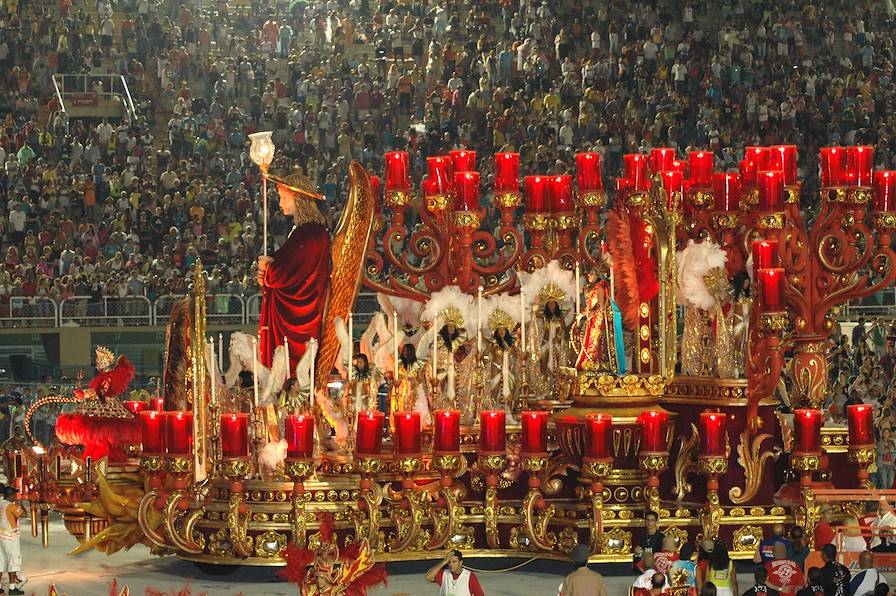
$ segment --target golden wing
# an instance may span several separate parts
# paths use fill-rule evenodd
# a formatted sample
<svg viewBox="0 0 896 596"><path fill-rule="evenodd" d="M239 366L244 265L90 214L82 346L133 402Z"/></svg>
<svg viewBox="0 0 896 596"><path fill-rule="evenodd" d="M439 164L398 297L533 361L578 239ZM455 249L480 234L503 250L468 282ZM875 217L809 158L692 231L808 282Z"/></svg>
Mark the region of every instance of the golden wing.
<svg viewBox="0 0 896 596"><path fill-rule="evenodd" d="M353 307L360 286L362 269L373 222L373 202L371 182L368 174L356 160L349 166L350 188L347 203L331 243L332 268L330 287L330 296L325 310L323 331L318 354L315 386L316 390L325 389L340 347L336 331L335 321L337 317L346 320Z"/></svg>

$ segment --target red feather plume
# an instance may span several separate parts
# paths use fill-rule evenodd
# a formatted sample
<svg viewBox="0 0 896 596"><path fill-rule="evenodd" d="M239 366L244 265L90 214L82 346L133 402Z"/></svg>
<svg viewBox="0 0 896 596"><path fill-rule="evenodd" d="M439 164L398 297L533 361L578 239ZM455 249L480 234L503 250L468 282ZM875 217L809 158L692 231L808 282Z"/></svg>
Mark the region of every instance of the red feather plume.
<svg viewBox="0 0 896 596"><path fill-rule="evenodd" d="M117 397L123 394L135 376L135 368L125 355L121 355L112 370L98 374L91 381L89 387L99 394L108 397Z"/></svg>
<svg viewBox="0 0 896 596"><path fill-rule="evenodd" d="M630 228L633 232L632 245L635 267L637 274L639 302L651 302L659 294L658 268L654 250L655 239L647 231L650 224L632 213L629 217L630 221Z"/></svg>
<svg viewBox="0 0 896 596"><path fill-rule="evenodd" d="M628 218L614 209L608 212L606 218L606 238L612 258L612 266L614 274L615 294L615 300L621 312L625 328L630 330L638 328L638 309L640 302L640 298L637 267L635 259L630 222Z"/></svg>
<svg viewBox="0 0 896 596"><path fill-rule="evenodd" d="M135 424L133 419L106 418L93 418L78 414L63 414L58 417L55 430L56 435L60 442L67 445L84 445L82 458L90 457L96 460L107 456L110 463L127 461L127 456L124 450L126 446L140 443L141 439L139 425Z"/></svg>

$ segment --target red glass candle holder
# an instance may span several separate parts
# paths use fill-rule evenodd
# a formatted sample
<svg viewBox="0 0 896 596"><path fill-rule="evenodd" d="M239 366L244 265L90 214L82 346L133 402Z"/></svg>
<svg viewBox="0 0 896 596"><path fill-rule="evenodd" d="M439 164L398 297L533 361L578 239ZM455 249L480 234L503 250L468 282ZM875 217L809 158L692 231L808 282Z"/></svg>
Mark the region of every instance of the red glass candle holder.
<svg viewBox="0 0 896 596"><path fill-rule="evenodd" d="M627 154L623 156L623 177L633 182L634 190L638 191L647 190L650 186L650 182L647 156L640 154Z"/></svg>
<svg viewBox="0 0 896 596"><path fill-rule="evenodd" d="M885 170L874 173L874 210L878 212L889 212L896 211L896 171Z"/></svg>
<svg viewBox="0 0 896 596"><path fill-rule="evenodd" d="M726 418L725 414L716 412L705 412L700 414L701 448L701 455L708 456L721 456L725 454L726 448L725 442L726 432Z"/></svg>
<svg viewBox="0 0 896 596"><path fill-rule="evenodd" d="M314 443L314 416L303 414L287 415L285 422L285 438L287 442L287 457L297 459L307 459L313 457Z"/></svg>
<svg viewBox="0 0 896 596"><path fill-rule="evenodd" d="M821 148L820 155L821 186L838 186L844 183L845 179L845 174L848 169L847 160L847 153L845 147L834 146Z"/></svg>
<svg viewBox="0 0 896 596"><path fill-rule="evenodd" d="M760 306L761 312L780 312L784 311L784 289L785 273L783 268L768 268L766 269L759 269L758 286L759 284Z"/></svg>
<svg viewBox="0 0 896 596"><path fill-rule="evenodd" d="M479 205L480 173L473 171L456 171L454 175L454 183L455 195L454 210L459 211L479 211Z"/></svg>
<svg viewBox="0 0 896 596"><path fill-rule="evenodd" d="M410 166L409 153L402 151L385 152L385 165L386 169L385 182L385 189L387 192L392 191L409 192L411 187L410 178Z"/></svg>
<svg viewBox="0 0 896 596"><path fill-rule="evenodd" d="M434 434L433 449L434 453L451 453L458 452L460 448L460 412L457 410L437 410L433 413L434 427Z"/></svg>
<svg viewBox="0 0 896 596"><path fill-rule="evenodd" d="M371 175L370 178L374 211L377 214L381 212L382 204L382 194L379 176Z"/></svg>
<svg viewBox="0 0 896 596"><path fill-rule="evenodd" d="M524 182L526 201L525 200L526 211L530 213L544 213L549 211L549 202L548 177L544 176L534 175L525 177Z"/></svg>
<svg viewBox="0 0 896 596"><path fill-rule="evenodd" d="M248 437L248 415L244 413L223 413L221 416L221 425L220 432L222 456L227 457L238 458L247 457L249 452Z"/></svg>
<svg viewBox="0 0 896 596"><path fill-rule="evenodd" d="M784 177L783 172L775 170L765 170L758 173L759 208L763 211L774 212L783 210L784 200Z"/></svg>
<svg viewBox="0 0 896 596"><path fill-rule="evenodd" d="M795 409L794 414L794 453L818 453L821 449L821 436L822 414L821 410L815 409Z"/></svg>
<svg viewBox="0 0 896 596"><path fill-rule="evenodd" d="M674 163L676 160L676 150L673 148L655 148L651 150L649 162L651 173L658 173L668 171L674 169Z"/></svg>
<svg viewBox="0 0 896 596"><path fill-rule="evenodd" d="M585 459L596 460L612 458L612 416L608 414L599 413L587 415L585 421Z"/></svg>
<svg viewBox="0 0 896 596"><path fill-rule="evenodd" d="M382 451L383 435L385 416L383 412L375 411L363 411L358 414L356 433L356 446L355 451L360 455L380 455Z"/></svg>
<svg viewBox="0 0 896 596"><path fill-rule="evenodd" d="M624 192L631 191L635 189L635 184L633 180L626 178L617 178L615 182L616 182L616 188L617 192Z"/></svg>
<svg viewBox="0 0 896 596"><path fill-rule="evenodd" d="M550 182L552 190L551 195L551 211L557 213L569 212L575 210L572 181L572 175L559 175L550 177Z"/></svg>
<svg viewBox="0 0 896 596"><path fill-rule="evenodd" d="M449 151L449 156L452 161L455 174L456 172L476 171L476 152L471 150L461 149L463 150L453 150Z"/></svg>
<svg viewBox="0 0 896 596"><path fill-rule="evenodd" d="M668 412L656 410L649 410L641 414L638 420L641 428L642 438L640 451L648 453L659 453L668 451L668 423L669 417Z"/></svg>
<svg viewBox="0 0 896 596"><path fill-rule="evenodd" d="M426 175L421 182L421 186L424 197L428 197L447 194L444 187L440 185L439 180Z"/></svg>
<svg viewBox="0 0 896 596"><path fill-rule="evenodd" d="M699 187L710 187L712 183L712 178L714 167L714 153L709 151L691 151L689 155L690 181L692 186Z"/></svg>
<svg viewBox="0 0 896 596"><path fill-rule="evenodd" d="M547 429L549 412L545 411L524 411L521 416L521 453L526 454L541 454L547 452Z"/></svg>
<svg viewBox="0 0 896 596"><path fill-rule="evenodd" d="M771 150L769 147L755 146L747 146L745 149L745 159L755 164L758 171L759 170L775 169L771 167L772 159Z"/></svg>
<svg viewBox="0 0 896 596"><path fill-rule="evenodd" d="M675 193L678 193L678 199L680 202L684 194L684 172L671 169L662 172L661 176L667 199L667 209L673 210L675 201Z"/></svg>
<svg viewBox="0 0 896 596"><path fill-rule="evenodd" d="M755 187L757 183L758 168L756 163L747 159L745 159L740 162L739 172L740 171L742 186L746 188L751 187Z"/></svg>
<svg viewBox="0 0 896 596"><path fill-rule="evenodd" d="M480 412L480 449L484 452L490 453L505 452L506 448L506 416L504 410L484 410Z"/></svg>
<svg viewBox="0 0 896 596"><path fill-rule="evenodd" d="M759 269L765 269L774 268L779 266L778 253L778 243L776 239L767 239L765 240L756 240L752 242L753 275L752 279L757 282L759 278L758 273Z"/></svg>
<svg viewBox="0 0 896 596"><path fill-rule="evenodd" d="M576 169L578 189L579 193L594 192L603 190L603 183L601 165L601 157L599 153L593 152L586 152L575 155Z"/></svg>
<svg viewBox="0 0 896 596"><path fill-rule="evenodd" d="M724 173L720 172L713 175L713 186L715 201L715 209L718 211L729 212L738 210L741 196L741 187L739 174L735 173Z"/></svg>
<svg viewBox="0 0 896 596"><path fill-rule="evenodd" d="M767 169L772 170L779 170L783 172L784 186L791 186L797 184L797 159L798 153L796 145L780 145L771 147L771 166Z"/></svg>
<svg viewBox="0 0 896 596"><path fill-rule="evenodd" d="M168 455L179 456L191 454L193 445L193 413L189 411L174 411L166 413L166 447Z"/></svg>
<svg viewBox="0 0 896 596"><path fill-rule="evenodd" d="M165 414L154 410L140 412L140 423L142 442L142 450L144 455L162 455L165 451L164 447L165 429Z"/></svg>
<svg viewBox="0 0 896 596"><path fill-rule="evenodd" d="M163 397L155 397L150 400L151 405L151 409L158 412L161 412L165 410L164 405L165 401Z"/></svg>
<svg viewBox="0 0 896 596"><path fill-rule="evenodd" d="M519 153L501 152L495 154L494 158L495 162L495 174L494 189L496 193L507 192L513 192L517 193L519 189L520 157Z"/></svg>
<svg viewBox="0 0 896 596"><path fill-rule="evenodd" d="M870 405L863 404L847 405L848 426L849 432L849 447L858 447L875 444L873 410Z"/></svg>
<svg viewBox="0 0 896 596"><path fill-rule="evenodd" d="M437 189L434 194L448 194L453 187L454 179L454 175L453 164L451 158L447 156L435 156L427 158L427 175L433 188Z"/></svg>
<svg viewBox="0 0 896 596"><path fill-rule="evenodd" d="M139 401L126 401L122 403L129 411L135 415L138 415L142 412L148 410L149 406L149 402Z"/></svg>
<svg viewBox="0 0 896 596"><path fill-rule="evenodd" d="M851 146L847 148L847 163L849 172L855 177L853 185L866 187L872 185L874 167L874 148L869 146Z"/></svg>
<svg viewBox="0 0 896 596"><path fill-rule="evenodd" d="M401 455L413 455L421 453L421 422L420 413L415 411L400 411L394 413L393 416L395 427L395 434L393 438L395 449L395 453Z"/></svg>

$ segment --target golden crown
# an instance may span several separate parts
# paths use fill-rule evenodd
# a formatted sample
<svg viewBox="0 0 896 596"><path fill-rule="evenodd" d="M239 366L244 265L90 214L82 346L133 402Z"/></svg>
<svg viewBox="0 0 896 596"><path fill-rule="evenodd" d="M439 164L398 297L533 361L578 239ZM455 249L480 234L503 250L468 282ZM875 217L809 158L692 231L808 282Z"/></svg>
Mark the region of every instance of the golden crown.
<svg viewBox="0 0 896 596"><path fill-rule="evenodd" d="M555 301L559 304L565 300L567 296L565 291L553 282L548 282L539 292L537 297L540 304L545 304L551 300Z"/></svg>
<svg viewBox="0 0 896 596"><path fill-rule="evenodd" d="M489 315L487 323L489 329L493 334L499 327L504 327L509 330L513 329L515 325L514 319L506 312L500 309L496 309Z"/></svg>
<svg viewBox="0 0 896 596"><path fill-rule="evenodd" d="M449 306L442 310L439 314L442 320L442 325L454 324L457 327L464 327L464 318L459 308L450 304Z"/></svg>
<svg viewBox="0 0 896 596"><path fill-rule="evenodd" d="M114 364L114 354L111 350L104 346L97 346L95 351L96 357L95 361L96 365L96 368L102 371L109 369Z"/></svg>

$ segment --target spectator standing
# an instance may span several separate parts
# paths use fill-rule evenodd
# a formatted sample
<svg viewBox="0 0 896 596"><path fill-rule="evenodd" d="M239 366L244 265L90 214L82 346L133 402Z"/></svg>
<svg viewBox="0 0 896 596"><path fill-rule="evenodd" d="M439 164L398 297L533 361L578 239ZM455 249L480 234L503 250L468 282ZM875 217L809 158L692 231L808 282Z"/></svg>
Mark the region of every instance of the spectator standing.
<svg viewBox="0 0 896 596"><path fill-rule="evenodd" d="M822 568L822 583L826 596L848 596L851 577L850 571L843 565L836 561L837 549L833 544L826 544L821 548L822 558L825 564Z"/></svg>
<svg viewBox="0 0 896 596"><path fill-rule="evenodd" d="M588 561L590 554L590 549L582 544L577 544L570 553L570 557L574 565L576 565L576 570L567 576L562 583L560 592L561 596L607 596L607 589L602 576L598 573L588 568Z"/></svg>
<svg viewBox="0 0 896 596"><path fill-rule="evenodd" d="M431 568L426 574L427 581L441 586L440 595L445 596L449 595L458 596L484 596L484 593L475 574L463 567L463 555L461 551L455 550L449 552L443 560Z"/></svg>
<svg viewBox="0 0 896 596"><path fill-rule="evenodd" d="M6 486L3 490L4 501L0 501L0 571L8 575L9 586L8 595L24 595L22 588L28 580L25 576L20 575L22 562L20 539L19 519L25 516L25 510L18 504L17 489L13 486Z"/></svg>
<svg viewBox="0 0 896 596"><path fill-rule="evenodd" d="M860 571L850 580L848 596L867 596L874 593L875 589L880 585L888 585L887 578L874 567L874 556L872 552L866 550L862 552L859 558L859 563Z"/></svg>

